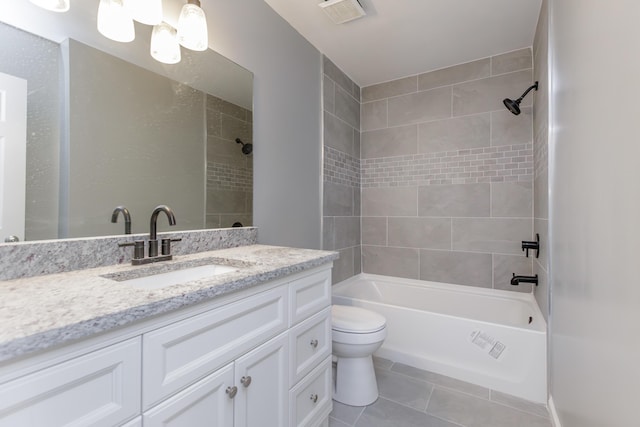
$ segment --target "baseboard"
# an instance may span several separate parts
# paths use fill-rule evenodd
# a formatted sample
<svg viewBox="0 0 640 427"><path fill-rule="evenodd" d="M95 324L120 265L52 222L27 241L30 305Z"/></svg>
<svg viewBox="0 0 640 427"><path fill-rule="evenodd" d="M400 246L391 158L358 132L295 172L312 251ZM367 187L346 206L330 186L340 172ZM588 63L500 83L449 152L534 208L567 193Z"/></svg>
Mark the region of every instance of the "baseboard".
<svg viewBox="0 0 640 427"><path fill-rule="evenodd" d="M548 403L548 409L550 413L552 422L553 423L553 427L562 427L556 409L552 396L549 396Z"/></svg>

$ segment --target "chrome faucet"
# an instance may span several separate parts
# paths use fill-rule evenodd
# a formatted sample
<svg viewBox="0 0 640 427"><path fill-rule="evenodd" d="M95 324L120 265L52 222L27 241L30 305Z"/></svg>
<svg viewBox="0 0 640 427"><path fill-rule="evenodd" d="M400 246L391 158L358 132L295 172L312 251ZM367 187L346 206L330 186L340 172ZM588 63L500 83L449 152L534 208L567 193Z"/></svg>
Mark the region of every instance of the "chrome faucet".
<svg viewBox="0 0 640 427"><path fill-rule="evenodd" d="M157 224L157 219L160 212L164 212L168 219L170 227L176 225L176 221L175 216L171 208L165 205L158 205L154 210L151 216L150 221L150 232L148 254L150 258L158 256Z"/></svg>
<svg viewBox="0 0 640 427"><path fill-rule="evenodd" d="M129 211L126 207L121 205L122 206L117 206L114 210L112 214L111 221L113 223L117 223L119 213L122 213L125 221L125 234L131 234L131 216Z"/></svg>

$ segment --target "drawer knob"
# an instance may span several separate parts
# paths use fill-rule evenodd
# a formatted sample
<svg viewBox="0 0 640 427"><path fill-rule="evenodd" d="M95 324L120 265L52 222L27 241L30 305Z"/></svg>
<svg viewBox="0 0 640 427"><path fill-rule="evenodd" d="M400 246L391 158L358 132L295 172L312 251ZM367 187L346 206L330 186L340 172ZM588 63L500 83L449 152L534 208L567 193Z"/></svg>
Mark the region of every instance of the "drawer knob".
<svg viewBox="0 0 640 427"><path fill-rule="evenodd" d="M251 376L243 376L240 381L241 383L244 387L248 387L251 383L252 379Z"/></svg>
<svg viewBox="0 0 640 427"><path fill-rule="evenodd" d="M318 395L316 394L312 394L310 395L310 399L313 403L317 403L318 399Z"/></svg>
<svg viewBox="0 0 640 427"><path fill-rule="evenodd" d="M314 340L311 340L310 344L313 348L317 348L318 344L319 343L317 339L312 339Z"/></svg>
<svg viewBox="0 0 640 427"><path fill-rule="evenodd" d="M229 398L233 399L237 393L237 389L238 390L236 386L228 387L227 386L226 393L228 394Z"/></svg>

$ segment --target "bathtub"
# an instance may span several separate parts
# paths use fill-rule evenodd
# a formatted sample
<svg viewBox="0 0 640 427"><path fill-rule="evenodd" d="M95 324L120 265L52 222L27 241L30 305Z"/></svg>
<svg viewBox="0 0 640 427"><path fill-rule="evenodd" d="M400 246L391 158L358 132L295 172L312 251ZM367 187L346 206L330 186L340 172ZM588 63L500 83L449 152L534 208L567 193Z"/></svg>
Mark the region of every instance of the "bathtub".
<svg viewBox="0 0 640 427"><path fill-rule="evenodd" d="M546 365L546 324L533 295L507 291L398 278L368 274L361 274L332 286L332 303L362 307L382 314L387 320L387 338L375 355L539 403L547 404Z"/></svg>

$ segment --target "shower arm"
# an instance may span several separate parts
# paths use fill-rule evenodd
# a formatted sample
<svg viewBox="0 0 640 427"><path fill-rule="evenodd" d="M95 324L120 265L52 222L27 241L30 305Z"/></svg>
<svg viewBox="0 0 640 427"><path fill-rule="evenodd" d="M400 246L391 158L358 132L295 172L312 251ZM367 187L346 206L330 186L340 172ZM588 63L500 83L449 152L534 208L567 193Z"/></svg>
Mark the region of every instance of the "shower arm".
<svg viewBox="0 0 640 427"><path fill-rule="evenodd" d="M533 89L538 90L538 82L536 81L533 85L528 88L516 101L519 104L529 92Z"/></svg>

